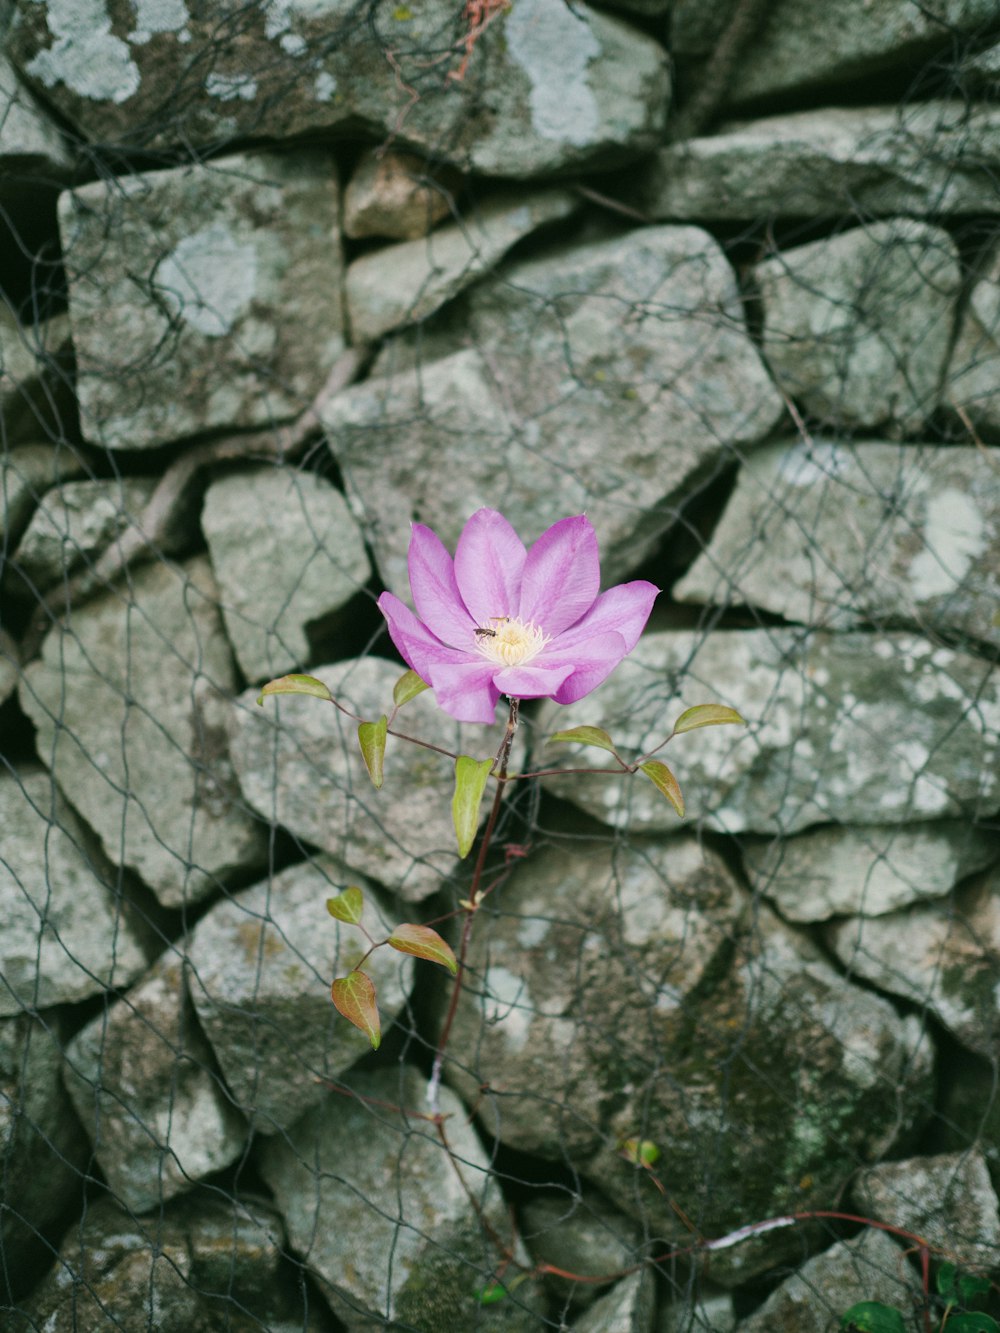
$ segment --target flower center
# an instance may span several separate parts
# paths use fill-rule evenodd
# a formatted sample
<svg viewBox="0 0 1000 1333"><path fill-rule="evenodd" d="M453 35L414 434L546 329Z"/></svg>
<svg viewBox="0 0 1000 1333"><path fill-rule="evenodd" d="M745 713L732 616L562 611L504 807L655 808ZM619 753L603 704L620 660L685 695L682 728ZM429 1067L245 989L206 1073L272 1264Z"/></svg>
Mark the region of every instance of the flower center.
<svg viewBox="0 0 1000 1333"><path fill-rule="evenodd" d="M492 617L488 625L474 631L477 650L486 659L504 667L511 667L529 662L542 650L551 636L546 636L539 627L532 623L526 623L520 618Z"/></svg>

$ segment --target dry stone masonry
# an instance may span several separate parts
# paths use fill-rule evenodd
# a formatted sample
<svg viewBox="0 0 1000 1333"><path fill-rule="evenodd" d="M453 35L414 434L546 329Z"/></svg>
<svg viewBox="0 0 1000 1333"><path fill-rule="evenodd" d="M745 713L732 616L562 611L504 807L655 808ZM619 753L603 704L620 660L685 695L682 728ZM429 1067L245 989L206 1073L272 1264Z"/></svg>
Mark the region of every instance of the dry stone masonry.
<svg viewBox="0 0 1000 1333"><path fill-rule="evenodd" d="M972 1272L1000 1272L1000 19L991 0L606 0L220 0L0 0L0 1307L12 1328L60 1333L338 1333L386 1328L418 1333L824 1333L857 1301L880 1300L911 1314L923 1296L916 1235ZM598 534L605 585L642 577L662 588L648 631L610 680L574 707L526 704L511 765L545 770L502 815L456 1003L446 971L385 947L369 955L384 1037L376 1052L330 1003L330 987L403 920L433 925L457 945L469 879L450 829L451 761L391 738L381 791L367 780L352 720L318 699L258 697L268 679L308 672L365 719L387 712L401 666L374 603L383 588L407 598L410 529L427 523L451 549L472 511L500 509L528 542L560 518L586 511ZM566 725L607 727L628 759L657 747L685 707L706 701L738 708L747 725L693 731L660 750L685 792L684 819L640 776L580 774L611 756L546 739ZM445 717L424 692L392 726L477 759L496 752L500 732ZM324 905L352 885L364 890L366 937ZM427 1096L442 1024L452 1025L440 1086Z"/></svg>

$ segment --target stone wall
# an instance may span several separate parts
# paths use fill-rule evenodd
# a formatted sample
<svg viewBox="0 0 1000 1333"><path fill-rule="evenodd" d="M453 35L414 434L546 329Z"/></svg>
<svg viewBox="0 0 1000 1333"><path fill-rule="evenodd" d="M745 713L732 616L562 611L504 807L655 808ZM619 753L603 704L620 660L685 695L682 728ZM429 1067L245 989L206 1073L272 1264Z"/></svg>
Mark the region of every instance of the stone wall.
<svg viewBox="0 0 1000 1333"><path fill-rule="evenodd" d="M1 1305L19 1330L496 1329L821 1331L862 1298L911 1309L921 1281L901 1235L815 1217L712 1251L700 1244L777 1215L842 1210L916 1233L969 1269L1000 1261L998 1072L1000 919L1000 20L993 0L724 0L510 0L223 0L0 0L0 905ZM470 512L500 508L525 539L584 509L598 530L606 582L645 576L664 589L641 643L605 686L572 708L526 708L530 752L556 727L598 724L641 752L686 705L718 699L741 710L747 728L695 731L670 748L689 808L682 823L650 786L554 773L515 803L498 834L511 872L478 918L445 1070L441 1130L420 1114L448 988L442 971L383 949L372 958L386 1040L375 1056L329 1002L329 982L355 962L357 935L325 913L325 898L358 883L374 919L449 920L469 882L451 841L449 765L397 744L378 793L367 782L351 727L314 700L254 701L268 678L308 670L366 717L382 712L401 669L374 603L383 587L406 597L410 523L426 522L452 547ZM492 753L494 732L450 722L426 693L407 706L409 730L464 753ZM655 1166L629 1161L628 1140L655 1144Z"/></svg>

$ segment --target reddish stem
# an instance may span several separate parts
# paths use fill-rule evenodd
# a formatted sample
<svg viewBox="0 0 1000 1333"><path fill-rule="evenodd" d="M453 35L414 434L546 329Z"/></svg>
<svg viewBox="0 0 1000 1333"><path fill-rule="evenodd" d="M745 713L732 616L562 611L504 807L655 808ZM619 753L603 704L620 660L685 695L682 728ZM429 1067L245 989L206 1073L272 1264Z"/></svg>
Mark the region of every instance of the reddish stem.
<svg viewBox="0 0 1000 1333"><path fill-rule="evenodd" d="M434 1114L439 1114L439 1090L444 1059L460 997L472 929L472 923L480 901L480 887L488 853L499 815L504 789L508 780L507 769L512 745L518 722L519 701L511 698L507 724L494 764L497 787L487 824L481 839L473 874L457 958L458 964L448 1008L435 1053L431 1076L427 1091L427 1102Z"/></svg>

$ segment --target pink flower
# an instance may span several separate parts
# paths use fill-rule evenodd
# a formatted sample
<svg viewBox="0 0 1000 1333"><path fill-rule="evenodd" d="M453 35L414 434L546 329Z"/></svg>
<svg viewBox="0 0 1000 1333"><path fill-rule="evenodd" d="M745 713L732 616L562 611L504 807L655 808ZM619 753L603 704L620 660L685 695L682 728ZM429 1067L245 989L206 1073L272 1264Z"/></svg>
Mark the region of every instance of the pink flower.
<svg viewBox="0 0 1000 1333"><path fill-rule="evenodd" d="M461 722L492 723L500 694L519 699L546 697L570 705L596 688L634 646L645 625L659 589L643 580L622 584L599 594L599 563L596 533L584 514L560 520L539 537L529 552L501 513L484 507L471 516L460 535L453 561L437 535L424 525L414 523L408 556L409 577L416 615L392 593L384 592L377 602L387 621L391 638L406 662L433 688L439 707Z"/></svg>

